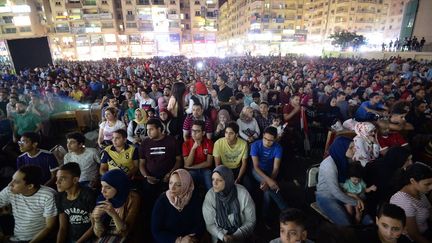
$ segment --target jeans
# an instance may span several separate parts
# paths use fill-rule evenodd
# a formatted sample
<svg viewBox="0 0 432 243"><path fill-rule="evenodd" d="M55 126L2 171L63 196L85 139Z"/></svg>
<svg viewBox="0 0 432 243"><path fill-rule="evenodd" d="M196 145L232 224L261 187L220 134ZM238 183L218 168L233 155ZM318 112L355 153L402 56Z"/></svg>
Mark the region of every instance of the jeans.
<svg viewBox="0 0 432 243"><path fill-rule="evenodd" d="M331 221L337 225L343 226L347 226L351 225L350 217L346 211L344 205L344 203L334 198L330 198L319 194L316 194L316 201L320 209ZM362 224L367 225L375 223L369 215L364 215L362 219Z"/></svg>
<svg viewBox="0 0 432 243"><path fill-rule="evenodd" d="M269 188L267 190L263 192L263 206L262 210L264 219L268 219L269 214L270 210L270 206L271 200L273 200L281 211L282 211L288 207L280 192L276 192L276 191ZM256 181L258 181L260 185L264 180L253 168L252 170L252 174Z"/></svg>
<svg viewBox="0 0 432 243"><path fill-rule="evenodd" d="M195 184L204 184L205 187L207 191L212 188L212 181L211 177L212 175L212 171L209 169L201 168L199 169L190 169L188 170Z"/></svg>

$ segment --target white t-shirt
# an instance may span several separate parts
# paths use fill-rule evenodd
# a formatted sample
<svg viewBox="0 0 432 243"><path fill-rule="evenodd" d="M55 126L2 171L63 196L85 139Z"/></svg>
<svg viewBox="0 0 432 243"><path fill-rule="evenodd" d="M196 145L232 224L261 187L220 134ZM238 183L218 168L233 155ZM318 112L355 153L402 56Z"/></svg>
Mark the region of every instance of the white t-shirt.
<svg viewBox="0 0 432 243"><path fill-rule="evenodd" d="M24 196L21 194L13 194L10 190L9 186L0 191L0 207L3 207L11 203L15 222L14 231L14 236L10 237L12 241L29 241L43 229L46 225L45 217L46 218L57 216L58 212L55 203L55 196L56 192L51 188L43 186L34 194L30 196Z"/></svg>
<svg viewBox="0 0 432 243"><path fill-rule="evenodd" d="M100 162L100 157L96 149L92 148L85 148L83 153L78 155L77 153L71 152L67 153L64 157L64 164L71 162L75 162L79 164L81 171L80 182L83 181L91 181L95 179L97 177L98 173L98 165Z"/></svg>
<svg viewBox="0 0 432 243"><path fill-rule="evenodd" d="M119 120L118 119L114 125L115 126L109 126L107 121L102 122L99 126L100 129L104 129L103 134L103 140L107 140L111 141L113 133L117 130L120 129L124 129L126 130L125 124L121 121Z"/></svg>

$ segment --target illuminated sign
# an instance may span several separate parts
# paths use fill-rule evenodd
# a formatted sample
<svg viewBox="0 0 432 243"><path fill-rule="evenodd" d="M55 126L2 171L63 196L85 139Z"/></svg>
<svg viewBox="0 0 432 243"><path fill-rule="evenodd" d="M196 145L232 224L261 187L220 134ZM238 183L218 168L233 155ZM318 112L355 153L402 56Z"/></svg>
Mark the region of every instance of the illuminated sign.
<svg viewBox="0 0 432 243"><path fill-rule="evenodd" d="M31 11L30 6L26 5L14 5L16 6L11 6L12 12L15 13L30 13Z"/></svg>

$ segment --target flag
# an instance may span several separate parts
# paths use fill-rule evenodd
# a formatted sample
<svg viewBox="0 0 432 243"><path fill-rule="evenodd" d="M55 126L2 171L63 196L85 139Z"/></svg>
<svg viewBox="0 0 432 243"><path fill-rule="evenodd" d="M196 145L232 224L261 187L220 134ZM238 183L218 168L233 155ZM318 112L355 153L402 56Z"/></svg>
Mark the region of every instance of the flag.
<svg viewBox="0 0 432 243"><path fill-rule="evenodd" d="M309 152L310 150L310 144L308 134L308 124L307 120L306 111L304 106L301 106L301 111L300 120L301 130L303 133L304 144L304 148L305 152Z"/></svg>

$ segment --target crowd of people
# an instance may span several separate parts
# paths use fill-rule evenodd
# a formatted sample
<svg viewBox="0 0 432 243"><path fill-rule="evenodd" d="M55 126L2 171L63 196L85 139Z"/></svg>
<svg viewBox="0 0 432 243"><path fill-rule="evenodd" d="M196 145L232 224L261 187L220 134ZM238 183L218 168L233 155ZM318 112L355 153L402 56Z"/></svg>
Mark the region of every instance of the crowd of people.
<svg viewBox="0 0 432 243"><path fill-rule="evenodd" d="M394 52L401 51L415 51L419 52L423 51L423 48L426 42L426 40L423 36L420 41L416 36L411 37L405 37L403 41L398 38L394 41L392 40L387 44L383 42L381 46L382 46L382 51L396 51Z"/></svg>
<svg viewBox="0 0 432 243"><path fill-rule="evenodd" d="M261 242L255 227L275 228L274 222L279 221L280 237L270 242L386 242L432 242L432 167L432 123L430 111L432 99L432 63L395 57L388 60L373 60L330 58L287 57L247 57L191 59L177 57L70 62L64 61L46 67L24 70L16 74L6 69L1 73L0 90L0 141L3 159L2 172L9 168L14 171L11 181L0 193L0 207L10 206L14 229L8 232L6 222L0 222L6 242L237 242ZM101 117L93 148L82 132L67 133L65 138L68 152L60 158L41 147L56 136L50 115L87 105L100 108ZM291 205L290 194L283 185L288 181L300 186L298 175L307 173L299 158L309 158L317 148L324 159L320 162L315 196L318 208L332 224L328 228L310 229L307 222L311 215L307 207L298 209ZM315 237L307 232L318 231Z"/></svg>

